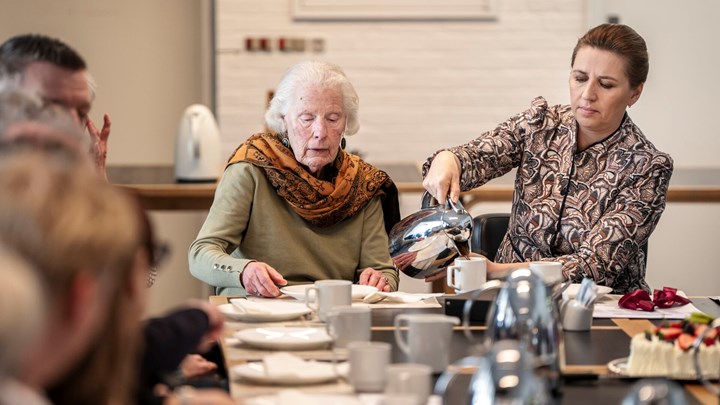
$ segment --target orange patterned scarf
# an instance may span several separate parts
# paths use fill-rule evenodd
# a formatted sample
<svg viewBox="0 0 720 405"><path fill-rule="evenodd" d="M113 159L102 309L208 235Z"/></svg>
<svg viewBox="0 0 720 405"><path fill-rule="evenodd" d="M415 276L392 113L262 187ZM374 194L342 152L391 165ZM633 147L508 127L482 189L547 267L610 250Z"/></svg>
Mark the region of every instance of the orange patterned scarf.
<svg viewBox="0 0 720 405"><path fill-rule="evenodd" d="M338 174L329 181L321 180L314 177L296 160L292 151L284 146L277 135L266 133L260 133L252 136L238 147L228 162L228 166L241 161L250 163L263 169L267 178L278 195L289 203L297 214L312 224L321 227L333 225L356 214L376 195L385 196L395 190L394 184L386 173L366 163L356 156L341 150L332 165ZM388 221L386 212L386 227Z"/></svg>

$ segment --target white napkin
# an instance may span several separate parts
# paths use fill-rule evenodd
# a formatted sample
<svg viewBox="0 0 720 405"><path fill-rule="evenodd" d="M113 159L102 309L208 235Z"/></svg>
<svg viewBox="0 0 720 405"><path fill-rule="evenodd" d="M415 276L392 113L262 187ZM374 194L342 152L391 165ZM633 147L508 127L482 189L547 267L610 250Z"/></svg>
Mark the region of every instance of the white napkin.
<svg viewBox="0 0 720 405"><path fill-rule="evenodd" d="M312 360L304 360L294 355L284 352L277 352L263 357L263 364L266 375L275 380L281 380L284 378L296 378L300 377L307 378L320 377L335 373L334 364L325 362L319 362Z"/></svg>
<svg viewBox="0 0 720 405"><path fill-rule="evenodd" d="M380 296L386 297L382 302L414 303L422 301L429 298L439 297L445 295L442 293L411 293L398 291L396 292L375 292L365 297L364 299L372 300L374 298Z"/></svg>
<svg viewBox="0 0 720 405"><path fill-rule="evenodd" d="M272 298L253 298L241 298L231 299L230 302L238 312L250 314L270 314L285 313L299 310L308 309L304 302L291 301Z"/></svg>

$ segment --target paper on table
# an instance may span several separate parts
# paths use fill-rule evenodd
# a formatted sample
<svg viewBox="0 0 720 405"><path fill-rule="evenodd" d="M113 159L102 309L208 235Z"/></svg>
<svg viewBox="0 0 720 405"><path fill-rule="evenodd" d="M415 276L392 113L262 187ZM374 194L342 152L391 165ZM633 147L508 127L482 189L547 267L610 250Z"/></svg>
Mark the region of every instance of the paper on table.
<svg viewBox="0 0 720 405"><path fill-rule="evenodd" d="M382 302L391 302L408 303L419 302L425 300L429 298L433 298L438 297L444 295L443 293L412 293L397 291L395 292L376 292L372 294L381 296L386 297Z"/></svg>
<svg viewBox="0 0 720 405"><path fill-rule="evenodd" d="M619 295L609 295L598 301L594 304L593 318L632 318L655 319L683 319L695 312L702 312L691 303L685 305L668 308L656 308L651 312L627 309L619 307L618 302L621 296ZM686 295L679 291L678 294L684 296Z"/></svg>

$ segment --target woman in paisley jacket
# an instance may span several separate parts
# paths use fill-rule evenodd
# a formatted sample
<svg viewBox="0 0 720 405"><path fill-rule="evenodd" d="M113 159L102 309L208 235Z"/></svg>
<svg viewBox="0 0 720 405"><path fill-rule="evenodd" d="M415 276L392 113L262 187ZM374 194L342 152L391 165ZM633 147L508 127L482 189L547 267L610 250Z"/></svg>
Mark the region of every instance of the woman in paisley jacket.
<svg viewBox="0 0 720 405"><path fill-rule="evenodd" d="M569 84L571 104L551 106L541 97L532 100L531 107L466 144L436 152L423 166L424 187L442 203L446 198L457 199L461 190L470 190L518 167L509 228L498 250L495 262L488 262L488 273L499 276L527 261L552 260L562 262L564 277L576 283L585 278L593 278L597 284L609 286L617 293L626 293L639 288L651 290L645 280L645 253L642 249L656 225L665 207L667 188L674 168L670 156L656 149L626 113L626 109L636 103L642 92L649 68L647 49L643 38L629 27L619 24L603 24L592 29L579 39L572 55Z"/></svg>

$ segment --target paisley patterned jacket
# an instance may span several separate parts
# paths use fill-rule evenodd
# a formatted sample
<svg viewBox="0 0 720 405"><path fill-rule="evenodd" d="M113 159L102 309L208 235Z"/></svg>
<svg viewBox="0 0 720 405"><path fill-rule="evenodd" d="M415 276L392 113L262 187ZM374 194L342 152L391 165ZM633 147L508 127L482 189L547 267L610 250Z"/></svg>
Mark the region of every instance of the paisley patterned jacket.
<svg viewBox="0 0 720 405"><path fill-rule="evenodd" d="M552 259L562 262L565 278L577 283L588 276L598 284L612 287L615 293L626 293L639 288L651 291L645 280L645 254L641 248L647 241L665 208L666 195L673 168L671 156L657 150L627 115L613 134L581 151L576 150L577 124L569 106L549 106L541 96L532 101L531 108L513 117L469 143L449 149L461 162L461 187L463 191L475 188L517 167L511 217L508 231L496 256L497 262L514 262ZM427 173L432 157L423 166L423 177Z"/></svg>

